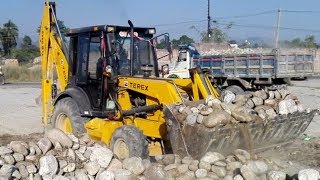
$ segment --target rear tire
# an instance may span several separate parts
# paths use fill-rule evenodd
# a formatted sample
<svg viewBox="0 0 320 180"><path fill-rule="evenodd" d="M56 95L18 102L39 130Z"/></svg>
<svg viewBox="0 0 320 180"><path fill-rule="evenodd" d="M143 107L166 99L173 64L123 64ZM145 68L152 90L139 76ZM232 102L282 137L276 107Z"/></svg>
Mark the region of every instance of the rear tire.
<svg viewBox="0 0 320 180"><path fill-rule="evenodd" d="M148 143L146 139L146 135L145 137L142 132L134 126L130 125L123 125L115 130L112 136L110 144L111 149L118 159L122 160L129 157L141 157L142 159L146 159L149 157L148 148Z"/></svg>
<svg viewBox="0 0 320 180"><path fill-rule="evenodd" d="M71 126L71 130L75 135L78 135L86 132L84 125L87 121L89 119L81 117L80 114L79 108L75 101L70 97L66 97L58 101L54 108L53 113L51 120L52 126L56 128L58 128L66 132L70 131L70 129L69 129L65 127L66 123L70 123L67 125ZM68 120L71 122L66 122Z"/></svg>

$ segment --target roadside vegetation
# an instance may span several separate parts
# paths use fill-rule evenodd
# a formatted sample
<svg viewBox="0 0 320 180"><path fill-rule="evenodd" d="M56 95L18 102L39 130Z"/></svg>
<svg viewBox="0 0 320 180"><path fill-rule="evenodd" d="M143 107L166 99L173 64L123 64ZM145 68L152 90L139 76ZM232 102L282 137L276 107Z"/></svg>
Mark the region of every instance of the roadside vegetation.
<svg viewBox="0 0 320 180"><path fill-rule="evenodd" d="M17 66L9 65L3 67L3 71L7 82L40 82L41 78L41 66L36 66L31 68L27 68L29 67L25 65L21 66Z"/></svg>

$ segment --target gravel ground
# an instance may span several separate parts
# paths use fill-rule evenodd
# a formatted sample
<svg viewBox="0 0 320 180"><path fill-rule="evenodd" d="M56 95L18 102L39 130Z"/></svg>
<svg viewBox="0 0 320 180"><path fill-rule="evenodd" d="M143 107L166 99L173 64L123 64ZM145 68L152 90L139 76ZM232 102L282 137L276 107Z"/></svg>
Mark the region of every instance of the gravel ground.
<svg viewBox="0 0 320 180"><path fill-rule="evenodd" d="M30 134L35 134L42 133L43 129L41 119L41 108L36 104L35 99L40 95L40 85L32 83L22 84L8 84L0 87L0 135L7 134L17 135ZM308 128L305 133L312 138L308 141L306 141L301 138L296 140L292 145L271 150L258 154L267 160L270 160L283 167L288 174L292 174L297 173L299 169L307 168L311 167L320 170L320 152L319 154L320 146L320 116L316 116ZM320 79L309 79L304 81L292 81L293 85L288 87L290 92L298 96L298 97L307 108L314 109L320 109ZM18 138L22 136L13 136L13 139ZM8 136L1 136L1 140Z"/></svg>

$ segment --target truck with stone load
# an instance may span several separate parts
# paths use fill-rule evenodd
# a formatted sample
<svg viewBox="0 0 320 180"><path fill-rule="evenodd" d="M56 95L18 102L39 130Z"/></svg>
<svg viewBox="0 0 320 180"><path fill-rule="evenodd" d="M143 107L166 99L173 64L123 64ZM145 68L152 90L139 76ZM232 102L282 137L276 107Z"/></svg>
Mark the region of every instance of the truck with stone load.
<svg viewBox="0 0 320 180"><path fill-rule="evenodd" d="M207 69L214 78L214 83L225 89L229 87L245 90L252 89L260 89L265 87L289 83L291 78L296 78L298 77L303 78L314 75L314 56L311 54L282 54L276 51L272 53L264 54L244 54L232 55L234 54L226 55L200 55L196 49L191 45L181 45L179 51L178 59L170 65L169 74L165 77L178 78L189 78L188 68L196 67L198 66Z"/></svg>

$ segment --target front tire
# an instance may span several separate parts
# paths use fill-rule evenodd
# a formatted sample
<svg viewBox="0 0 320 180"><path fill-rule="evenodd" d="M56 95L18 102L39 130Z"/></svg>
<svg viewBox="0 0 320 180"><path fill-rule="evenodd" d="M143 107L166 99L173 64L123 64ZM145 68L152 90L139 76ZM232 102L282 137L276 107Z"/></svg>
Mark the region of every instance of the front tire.
<svg viewBox="0 0 320 180"><path fill-rule="evenodd" d="M146 159L149 157L148 148L148 143L146 139L146 135L145 137L142 132L134 126L130 125L123 125L115 130L112 136L110 144L111 149L116 156L121 160L131 157L141 157L142 159Z"/></svg>
<svg viewBox="0 0 320 180"><path fill-rule="evenodd" d="M53 113L51 120L53 127L58 128L65 132L71 132L77 135L81 134L86 132L84 125L86 123L87 119L88 118L85 118L81 117L78 105L76 103L71 97L67 97L58 101L54 108Z"/></svg>

